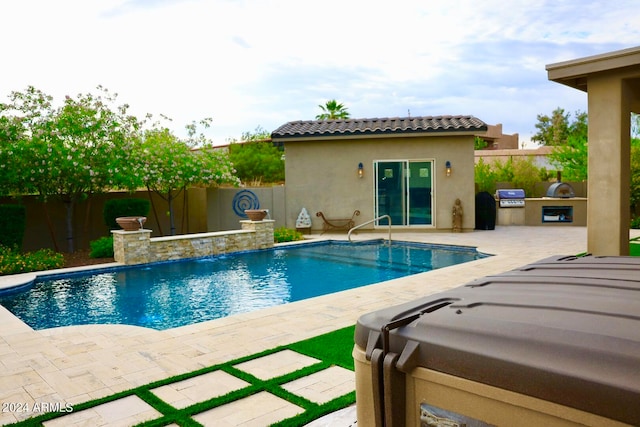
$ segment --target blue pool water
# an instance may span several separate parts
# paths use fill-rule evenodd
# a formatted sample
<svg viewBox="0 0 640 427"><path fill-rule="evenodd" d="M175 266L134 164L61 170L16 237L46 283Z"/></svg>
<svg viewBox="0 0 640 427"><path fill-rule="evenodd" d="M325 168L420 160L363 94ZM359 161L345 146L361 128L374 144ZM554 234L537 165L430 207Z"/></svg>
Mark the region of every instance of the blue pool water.
<svg viewBox="0 0 640 427"><path fill-rule="evenodd" d="M380 241L360 243L332 242L291 245L267 250L255 251L192 260L158 263L140 267L125 267L82 274L49 276L39 280L27 289L0 294L0 303L34 329L85 324L124 324L142 326L161 330L214 319L345 290L474 260L487 256L470 248L438 246L400 242L393 242L390 246Z"/></svg>

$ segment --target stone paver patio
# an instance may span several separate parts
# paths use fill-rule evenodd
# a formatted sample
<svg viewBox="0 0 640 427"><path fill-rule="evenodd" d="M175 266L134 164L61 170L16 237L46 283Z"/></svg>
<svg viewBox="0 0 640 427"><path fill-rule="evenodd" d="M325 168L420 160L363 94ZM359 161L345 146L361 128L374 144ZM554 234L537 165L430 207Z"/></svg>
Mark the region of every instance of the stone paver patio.
<svg viewBox="0 0 640 427"><path fill-rule="evenodd" d="M392 239L478 247L482 251L495 256L463 264L325 296L230 317L162 331L122 325L89 325L34 331L0 306L0 403L13 404L12 409L0 412L0 424L7 424L38 414L36 404L74 405L166 378L228 361L353 325L361 314L458 286L479 277L503 272L552 255L581 253L586 249L586 228L554 226L542 227L513 226L466 233L393 232ZM297 414L301 409L268 393L258 393L249 400L243 399L193 417L205 425L251 425L261 426ZM76 413L51 421L46 425L128 425L158 416L146 403L127 398L81 413ZM217 392L212 385L217 383L225 390L241 385L234 380L218 374L155 389L157 396L179 407ZM310 399L323 399L322 393L334 393L352 380L353 373L332 371L289 386L297 392L310 394ZM275 362L267 360L253 375L265 375L263 371L295 369L312 361L287 353ZM360 232L353 240L379 238L386 235ZM270 407L268 413L254 414L249 407ZM342 425L319 420L314 425ZM344 234L320 237L345 239ZM631 238L640 236L640 230L632 230Z"/></svg>

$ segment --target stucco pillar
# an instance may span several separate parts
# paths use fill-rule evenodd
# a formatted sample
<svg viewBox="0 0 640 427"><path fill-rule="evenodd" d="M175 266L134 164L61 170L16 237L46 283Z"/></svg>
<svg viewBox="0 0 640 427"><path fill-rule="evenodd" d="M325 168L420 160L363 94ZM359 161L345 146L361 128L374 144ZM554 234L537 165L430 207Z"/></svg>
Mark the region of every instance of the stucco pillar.
<svg viewBox="0 0 640 427"><path fill-rule="evenodd" d="M605 74L588 76L588 166L589 170L587 219L588 233L587 251L595 255L629 255L630 193L630 99L629 89L620 77Z"/></svg>

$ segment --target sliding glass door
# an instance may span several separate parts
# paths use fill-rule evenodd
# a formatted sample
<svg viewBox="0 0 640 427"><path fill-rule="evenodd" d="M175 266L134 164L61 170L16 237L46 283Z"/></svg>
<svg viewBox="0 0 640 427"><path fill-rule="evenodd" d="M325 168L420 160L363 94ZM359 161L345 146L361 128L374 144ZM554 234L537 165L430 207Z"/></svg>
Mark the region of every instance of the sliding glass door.
<svg viewBox="0 0 640 427"><path fill-rule="evenodd" d="M376 171L376 218L383 215L390 215L392 225L400 225L406 223L405 212L405 190L406 181L404 177L404 162L390 161L377 162ZM388 225L388 219L385 218L378 221L378 225Z"/></svg>
<svg viewBox="0 0 640 427"><path fill-rule="evenodd" d="M381 161L375 162L376 181L375 198L376 217L390 215L392 225L433 225L432 210L432 192L433 184L432 179L433 161L425 161L403 160L401 161ZM377 225L387 225L389 221L385 218L378 221Z"/></svg>

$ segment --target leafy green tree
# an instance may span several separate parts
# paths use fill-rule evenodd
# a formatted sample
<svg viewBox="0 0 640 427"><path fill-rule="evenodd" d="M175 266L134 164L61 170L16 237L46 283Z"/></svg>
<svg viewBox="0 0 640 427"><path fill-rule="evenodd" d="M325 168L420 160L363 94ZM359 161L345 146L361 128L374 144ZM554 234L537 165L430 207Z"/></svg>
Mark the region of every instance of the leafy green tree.
<svg viewBox="0 0 640 427"><path fill-rule="evenodd" d="M640 114L631 113L631 153L630 155L631 173L630 203L633 217L640 215Z"/></svg>
<svg viewBox="0 0 640 427"><path fill-rule="evenodd" d="M565 113L564 109L557 107L550 116L538 114L537 117L538 122L535 126L538 131L531 137L532 141L539 143L542 145L555 146L564 144L569 134L569 114Z"/></svg>
<svg viewBox="0 0 640 427"><path fill-rule="evenodd" d="M241 181L246 182L264 182L271 183L284 181L284 152L280 146L276 146L271 142L270 133L258 126L254 132L246 132L242 134L242 140L245 143L237 143L234 139L229 146L229 157L233 165L236 170L236 174Z"/></svg>
<svg viewBox="0 0 640 427"><path fill-rule="evenodd" d="M23 191L24 181L22 173L23 169L17 165L22 160L17 158L14 151L18 145L25 137L25 129L20 118L13 116L6 116L5 111L11 107L6 104L0 104L0 196L8 196L20 194Z"/></svg>
<svg viewBox="0 0 640 427"><path fill-rule="evenodd" d="M157 126L144 132L143 140L135 152L130 164L131 170L127 173L138 179L140 184L146 187L149 192L154 192L167 202L170 222L170 231L172 236L176 234L174 207L174 201L187 187L200 185L207 186L225 183L239 184L226 151L212 147L211 142L201 133L197 134L197 124L193 123L187 126L188 136L187 140L181 140L168 129ZM208 127L211 119L205 119L200 124ZM136 179L130 185L135 185Z"/></svg>
<svg viewBox="0 0 640 427"><path fill-rule="evenodd" d="M588 179L588 144L585 137L576 135L571 135L565 145L554 147L552 151L549 155L549 159L552 164L562 171L563 179L570 181L580 182Z"/></svg>
<svg viewBox="0 0 640 427"><path fill-rule="evenodd" d="M476 136L474 140L474 150L482 150L488 147L488 143L483 139L477 136Z"/></svg>
<svg viewBox="0 0 640 427"><path fill-rule="evenodd" d="M546 146L558 146L566 144L570 136L575 136L586 139L587 137L587 120L588 116L587 112L575 111L575 118L571 121L571 115L559 107L552 112L551 116L543 115L537 115L538 122L535 126L538 131L532 136L531 140Z"/></svg>
<svg viewBox="0 0 640 427"><path fill-rule="evenodd" d="M284 164L283 151L268 141L261 142L248 142L241 144L234 143L229 146L229 156L239 178L245 183L250 182L256 183L260 182L271 183L284 181Z"/></svg>
<svg viewBox="0 0 640 427"><path fill-rule="evenodd" d="M52 98L33 87L28 87L25 92L12 92L9 96L9 102L0 104L0 194L5 195L25 194L29 192L27 187L30 183L25 169L30 164L20 155L24 145L33 137L39 136L42 132L42 128L46 127L45 122L52 119L53 109L51 105Z"/></svg>
<svg viewBox="0 0 640 427"><path fill-rule="evenodd" d="M66 220L68 251L74 252L73 216L76 204L94 193L107 190L113 178L112 169L127 160L126 155L131 151L132 135L137 132L139 121L133 116L127 115L128 105L113 107L117 95L111 95L105 88L99 87L100 95L80 94L73 98L67 95L62 106L57 108L52 105L52 97L33 87L29 87L23 92L12 92L9 97L10 102L2 105L1 110L5 118L3 126L5 133L10 135L10 147L2 147L11 157L8 166L11 170L7 175L14 190L23 194L39 194L44 200L59 199L66 207ZM50 220L47 220L56 250L58 250ZM46 207L44 216L48 219Z"/></svg>
<svg viewBox="0 0 640 427"><path fill-rule="evenodd" d="M569 124L569 136L572 136L586 140L588 139L588 112L576 111L574 120Z"/></svg>
<svg viewBox="0 0 640 427"><path fill-rule="evenodd" d="M248 131L242 133L240 142L250 142L248 141L256 142L271 141L271 133L259 125L258 125L253 132ZM232 139L231 142L239 142L234 139Z"/></svg>
<svg viewBox="0 0 640 427"><path fill-rule="evenodd" d="M640 215L640 137L631 138L631 152L630 156L631 170L630 197L630 204L633 217Z"/></svg>
<svg viewBox="0 0 640 427"><path fill-rule="evenodd" d="M325 105L318 105L322 111L322 113L317 115L316 118L318 120L326 120L347 119L351 116L348 110L342 103L339 103L334 99L327 101Z"/></svg>
<svg viewBox="0 0 640 427"><path fill-rule="evenodd" d="M574 120L570 120L570 115L564 113L564 109L558 108L553 112L551 119L547 116L538 115L539 122L536 126L540 131L531 139L554 148L548 158L554 166L561 170L565 179L571 181L582 181L588 178L588 125L587 121L588 117L586 112L576 111Z"/></svg>

